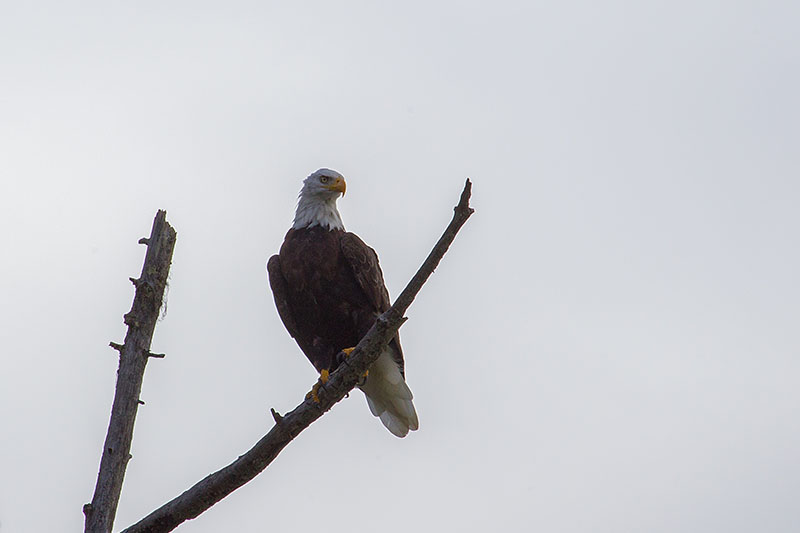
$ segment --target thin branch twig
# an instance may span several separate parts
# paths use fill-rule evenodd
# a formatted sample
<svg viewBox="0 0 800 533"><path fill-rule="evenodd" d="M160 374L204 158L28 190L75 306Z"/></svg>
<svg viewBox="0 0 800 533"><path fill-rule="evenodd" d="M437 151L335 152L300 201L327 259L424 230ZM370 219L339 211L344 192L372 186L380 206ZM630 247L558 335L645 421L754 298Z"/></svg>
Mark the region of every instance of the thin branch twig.
<svg viewBox="0 0 800 533"><path fill-rule="evenodd" d="M268 466L285 446L353 389L369 366L374 362L405 320L404 314L453 241L458 231L474 211L468 206L471 193L471 182L467 180L451 222L423 264L389 310L382 314L345 361L330 377L326 385L320 389L320 403L307 399L292 411L282 416L272 409L276 425L247 452L229 465L203 479L185 492L151 513L139 522L126 529L122 533L161 533L170 531L186 520L195 518L233 491L251 480Z"/></svg>
<svg viewBox="0 0 800 533"><path fill-rule="evenodd" d="M141 275L138 279L131 278L136 290L131 310L123 317L128 329L124 344L111 342L110 346L119 352L119 367L114 400L95 490L92 502L84 506L85 533L108 533L112 529L127 465L129 458L135 420L139 404L143 404L139 398L147 359L157 355L150 353L150 346L162 303L176 238L176 233L166 220L166 211L159 210L155 217L150 237L138 241L148 247Z"/></svg>

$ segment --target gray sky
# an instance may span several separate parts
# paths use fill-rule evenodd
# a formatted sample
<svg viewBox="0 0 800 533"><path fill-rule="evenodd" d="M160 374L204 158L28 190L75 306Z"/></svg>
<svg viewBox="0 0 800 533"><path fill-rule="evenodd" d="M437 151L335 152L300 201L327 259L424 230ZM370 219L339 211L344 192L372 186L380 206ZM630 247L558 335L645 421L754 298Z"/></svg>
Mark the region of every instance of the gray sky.
<svg viewBox="0 0 800 533"><path fill-rule="evenodd" d="M387 433L356 392L305 432L263 474L180 531L355 531L380 526L382 531L796 532L800 518L800 403L798 343L800 68L797 2L672 2L419 2L211 3L4 2L0 10L0 204L5 259L0 267L0 342L5 353L0 381L0 531L79 531L82 505L91 498L111 404L117 361L107 342L120 341L144 251L135 241L148 234L156 209L164 208L178 232L166 318L158 324L153 350L168 356L148 364L130 463L115 528L126 527L248 449L271 425L270 406L283 412L296 406L317 376L278 320L264 269L290 224L302 178L323 165L346 175L349 193L339 204L346 226L378 250L391 295L399 293L448 222L465 178L473 178L475 214L411 309L401 333L421 428L402 441Z"/></svg>

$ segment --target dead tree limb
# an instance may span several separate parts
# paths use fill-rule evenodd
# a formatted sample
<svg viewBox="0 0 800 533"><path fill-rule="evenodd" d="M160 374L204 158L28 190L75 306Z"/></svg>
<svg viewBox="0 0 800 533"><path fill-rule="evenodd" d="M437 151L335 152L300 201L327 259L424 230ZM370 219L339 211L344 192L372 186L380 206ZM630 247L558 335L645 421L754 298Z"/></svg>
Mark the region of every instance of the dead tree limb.
<svg viewBox="0 0 800 533"><path fill-rule="evenodd" d="M110 346L119 352L119 364L115 395L107 434L104 446L95 490L92 501L84 506L85 522L85 533L109 533L113 525L126 469L130 454L135 419L140 401L140 394L147 358L160 356L149 351L156 323L159 317L176 239L176 233L166 220L166 212L159 209L154 220L150 237L141 239L138 243L148 245L141 277L130 279L136 289L131 310L123 317L128 329L124 344L111 342Z"/></svg>
<svg viewBox="0 0 800 533"><path fill-rule="evenodd" d="M284 447L313 422L319 418L353 389L369 366L374 362L405 320L404 314L425 282L432 273L447 250L461 227L474 211L468 206L471 193L471 182L467 180L451 222L421 267L397 299L392 307L379 317L376 322L345 361L330 377L326 385L320 389L320 403L307 399L292 411L281 417L273 408L272 413L275 423L271 430L248 451L232 463L200 481L185 492L156 510L139 522L126 529L122 533L151 533L171 531L186 520L195 518L236 489L250 481L270 464Z"/></svg>

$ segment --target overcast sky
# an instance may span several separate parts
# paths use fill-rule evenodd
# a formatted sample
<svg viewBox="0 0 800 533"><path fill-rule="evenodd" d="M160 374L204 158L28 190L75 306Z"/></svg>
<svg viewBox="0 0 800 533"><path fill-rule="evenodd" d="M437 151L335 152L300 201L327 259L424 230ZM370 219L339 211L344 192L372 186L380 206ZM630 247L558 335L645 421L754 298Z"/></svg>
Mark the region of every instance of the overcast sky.
<svg viewBox="0 0 800 533"><path fill-rule="evenodd" d="M795 532L800 525L800 308L798 230L800 226L800 3L790 2L225 2L3 2L0 6L0 217L4 258L0 266L0 532L79 531L83 525L81 506L91 500L112 400L118 358L107 342L120 341L145 251L136 241L149 233L155 211L162 207L178 232L166 316L158 325L152 349L167 356L149 363L115 530L123 529L250 448L272 426L271 406L283 413L301 402L317 375L279 322L264 269L290 225L302 178L323 165L344 173L349 193L338 203L346 226L378 251L391 295L399 294L449 220L466 176L474 181L474 214L411 309L401 333L421 430L397 440L371 415L361 392L354 393L295 440L267 471L179 531L359 531L746 532Z"/></svg>

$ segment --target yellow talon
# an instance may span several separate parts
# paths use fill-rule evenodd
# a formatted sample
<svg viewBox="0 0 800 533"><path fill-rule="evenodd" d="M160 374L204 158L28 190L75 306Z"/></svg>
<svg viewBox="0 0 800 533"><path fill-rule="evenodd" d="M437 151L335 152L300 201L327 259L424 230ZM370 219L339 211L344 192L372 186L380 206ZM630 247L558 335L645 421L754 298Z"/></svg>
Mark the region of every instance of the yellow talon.
<svg viewBox="0 0 800 533"><path fill-rule="evenodd" d="M315 403L319 403L320 401L318 393L320 388L329 381L329 372L327 369L323 369L320 373L320 378L317 383L315 383L310 392L306 395L306 399L312 398Z"/></svg>
<svg viewBox="0 0 800 533"><path fill-rule="evenodd" d="M350 347L352 348L345 348L341 350L345 355L346 356L350 356L350 354L354 351L355 347ZM362 376L362 380L366 380L369 374L369 370L366 370Z"/></svg>
<svg viewBox="0 0 800 533"><path fill-rule="evenodd" d="M318 392L321 386L321 382L316 382L313 386L311 391L306 395L306 399L311 398L314 402L315 403L319 403L320 401L319 397Z"/></svg>

